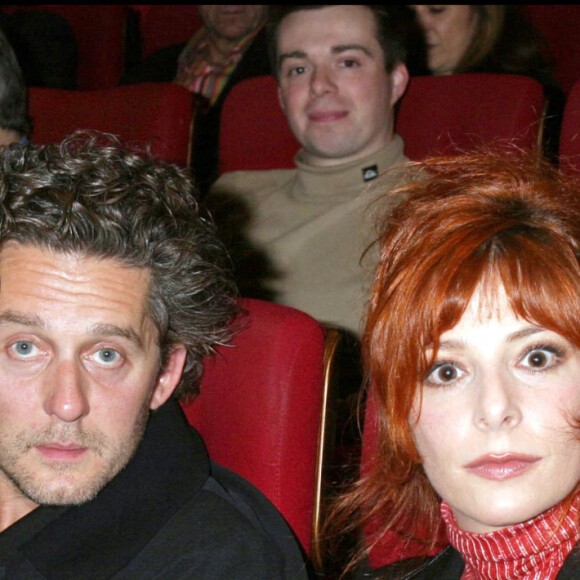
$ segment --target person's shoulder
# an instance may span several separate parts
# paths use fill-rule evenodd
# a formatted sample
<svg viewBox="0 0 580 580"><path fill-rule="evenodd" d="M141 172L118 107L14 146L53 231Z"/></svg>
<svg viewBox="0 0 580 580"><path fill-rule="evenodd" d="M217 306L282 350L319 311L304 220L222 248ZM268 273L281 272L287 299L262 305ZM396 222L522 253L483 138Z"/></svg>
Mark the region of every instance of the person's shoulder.
<svg viewBox="0 0 580 580"><path fill-rule="evenodd" d="M130 566L115 578L119 580L139 579L139 580L196 578L202 580L236 579L245 580L307 580L309 576L297 541L282 517L260 492L240 477L212 463L212 473L201 490L174 515L149 545Z"/></svg>
<svg viewBox="0 0 580 580"><path fill-rule="evenodd" d="M224 531L227 535L231 535L231 521L236 521L242 535L247 534L246 541L250 541L263 556L273 552L284 571L280 578L307 578L303 555L296 537L282 516L268 499L256 488L237 474L212 462L212 475L204 487L204 492L210 494L214 501L210 502L217 513L222 512L230 514L230 520L226 525ZM265 568L273 571L277 568Z"/></svg>
<svg viewBox="0 0 580 580"><path fill-rule="evenodd" d="M223 193L240 195L246 197L254 198L274 192L283 190L292 181L296 178L296 169L273 169L271 170L239 171L234 171L222 174L214 184L211 189L210 194L216 194Z"/></svg>

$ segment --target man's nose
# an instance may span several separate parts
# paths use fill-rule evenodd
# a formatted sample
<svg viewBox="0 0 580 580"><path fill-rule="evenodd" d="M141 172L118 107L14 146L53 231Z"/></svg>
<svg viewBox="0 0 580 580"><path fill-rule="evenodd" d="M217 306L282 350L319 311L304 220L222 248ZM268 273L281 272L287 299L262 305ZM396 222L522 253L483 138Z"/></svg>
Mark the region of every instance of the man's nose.
<svg viewBox="0 0 580 580"><path fill-rule="evenodd" d="M76 362L71 360L66 360L57 364L47 376L44 395L44 410L50 416L55 416L63 422L75 422L89 413L88 387L82 370Z"/></svg>
<svg viewBox="0 0 580 580"><path fill-rule="evenodd" d="M332 72L325 65L324 67L318 66L314 70L311 76L310 83L311 92L315 95L319 96L336 90L336 84L334 80Z"/></svg>

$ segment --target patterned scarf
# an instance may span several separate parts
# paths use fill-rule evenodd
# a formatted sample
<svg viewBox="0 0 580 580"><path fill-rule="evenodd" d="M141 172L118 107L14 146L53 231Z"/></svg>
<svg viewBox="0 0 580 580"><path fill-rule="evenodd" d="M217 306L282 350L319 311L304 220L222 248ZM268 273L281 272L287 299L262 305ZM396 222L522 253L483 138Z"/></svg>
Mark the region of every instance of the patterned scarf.
<svg viewBox="0 0 580 580"><path fill-rule="evenodd" d="M552 580L556 578L566 559L580 538L580 528L578 518L580 507L580 494L577 494L571 505L566 500L533 519L494 532L483 534L472 533L461 530L457 525L450 508L444 501L441 506L441 511L450 543L461 555L466 564L461 580Z"/></svg>

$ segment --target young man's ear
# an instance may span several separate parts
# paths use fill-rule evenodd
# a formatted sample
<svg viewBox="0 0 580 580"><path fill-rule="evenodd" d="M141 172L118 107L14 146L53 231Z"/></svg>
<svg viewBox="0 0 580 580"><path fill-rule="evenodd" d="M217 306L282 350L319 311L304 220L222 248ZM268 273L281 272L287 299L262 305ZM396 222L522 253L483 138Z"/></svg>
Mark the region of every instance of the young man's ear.
<svg viewBox="0 0 580 580"><path fill-rule="evenodd" d="M165 403L171 396L180 382L185 364L187 355L187 351L186 346L180 343L173 346L166 364L163 370L157 378L150 401L150 409L155 410Z"/></svg>
<svg viewBox="0 0 580 580"><path fill-rule="evenodd" d="M400 63L395 66L390 74L391 76L392 91L391 96L391 106L394 106L404 93L406 89L409 79L408 69L404 63Z"/></svg>

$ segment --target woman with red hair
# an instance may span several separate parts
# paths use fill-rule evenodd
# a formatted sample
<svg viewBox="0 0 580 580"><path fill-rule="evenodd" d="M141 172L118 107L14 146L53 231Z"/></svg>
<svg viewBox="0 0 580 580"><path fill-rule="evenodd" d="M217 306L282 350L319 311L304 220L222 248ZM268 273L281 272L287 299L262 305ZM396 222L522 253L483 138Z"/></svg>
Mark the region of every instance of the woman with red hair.
<svg viewBox="0 0 580 580"><path fill-rule="evenodd" d="M366 469L353 491L338 502L334 521L343 528L364 526L367 548L387 536L420 538L424 557L436 551L443 536L448 547L419 563L410 560L387 566L366 577L454 580L527 578L545 580L580 577L580 560L569 557L580 538L580 442L578 421L580 412L580 185L563 177L553 167L530 155L501 152L432 159L417 165L421 176L401 190L409 199L395 210L380 241L380 254L363 343L371 399L376 409L377 459Z"/></svg>

